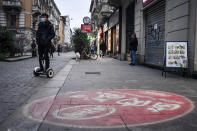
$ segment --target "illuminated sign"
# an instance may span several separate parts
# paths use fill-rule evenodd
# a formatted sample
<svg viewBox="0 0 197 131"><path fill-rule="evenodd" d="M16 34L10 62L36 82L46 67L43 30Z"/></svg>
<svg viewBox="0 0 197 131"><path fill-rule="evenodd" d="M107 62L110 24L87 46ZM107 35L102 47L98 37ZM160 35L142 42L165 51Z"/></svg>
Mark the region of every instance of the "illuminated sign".
<svg viewBox="0 0 197 131"><path fill-rule="evenodd" d="M85 33L89 33L92 32L92 26L90 25L83 25L82 23L81 27L81 31Z"/></svg>
<svg viewBox="0 0 197 131"><path fill-rule="evenodd" d="M151 3L153 0L143 0L143 7L144 7Z"/></svg>

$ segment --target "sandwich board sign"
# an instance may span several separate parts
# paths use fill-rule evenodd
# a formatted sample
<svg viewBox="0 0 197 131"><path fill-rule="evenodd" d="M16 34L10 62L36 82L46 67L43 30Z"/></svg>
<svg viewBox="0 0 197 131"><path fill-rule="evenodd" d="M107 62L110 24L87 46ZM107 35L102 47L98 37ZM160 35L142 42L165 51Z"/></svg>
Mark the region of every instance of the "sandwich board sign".
<svg viewBox="0 0 197 131"><path fill-rule="evenodd" d="M188 59L187 54L188 54L187 49L187 44L189 43L185 42L166 42L166 67L181 68L187 68Z"/></svg>

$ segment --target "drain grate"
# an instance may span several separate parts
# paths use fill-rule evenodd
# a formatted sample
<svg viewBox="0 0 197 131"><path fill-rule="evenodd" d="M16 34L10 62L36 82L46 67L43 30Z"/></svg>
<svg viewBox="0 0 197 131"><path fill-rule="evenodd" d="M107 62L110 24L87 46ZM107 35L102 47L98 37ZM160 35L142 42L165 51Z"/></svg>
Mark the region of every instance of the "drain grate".
<svg viewBox="0 0 197 131"><path fill-rule="evenodd" d="M97 75L100 75L102 73L100 72L85 72L85 74L89 74L92 75L90 74L95 75L93 74Z"/></svg>

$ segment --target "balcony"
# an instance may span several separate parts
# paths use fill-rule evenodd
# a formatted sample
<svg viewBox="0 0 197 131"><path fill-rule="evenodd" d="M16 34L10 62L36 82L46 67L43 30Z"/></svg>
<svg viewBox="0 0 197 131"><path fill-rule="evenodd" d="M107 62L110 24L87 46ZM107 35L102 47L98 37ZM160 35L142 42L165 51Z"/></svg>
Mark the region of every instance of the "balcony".
<svg viewBox="0 0 197 131"><path fill-rule="evenodd" d="M97 21L99 23L96 23L101 25L106 22L106 21L114 12L118 7L113 5L110 0L97 0L93 1L91 1L95 3L92 3L90 10L92 14L91 13L91 17L93 21ZM117 0L119 1L121 0Z"/></svg>
<svg viewBox="0 0 197 131"><path fill-rule="evenodd" d="M100 13L103 17L104 16L108 17L114 12L115 8L109 5L103 5L101 10Z"/></svg>
<svg viewBox="0 0 197 131"><path fill-rule="evenodd" d="M41 14L42 12L39 6L37 5L33 5L32 12L33 12L33 16L37 16Z"/></svg>
<svg viewBox="0 0 197 131"><path fill-rule="evenodd" d="M14 11L12 10L17 11L21 11L22 7L22 4L20 0L2 0L2 5L4 10L7 11Z"/></svg>
<svg viewBox="0 0 197 131"><path fill-rule="evenodd" d="M118 7L122 5L122 3L126 2L127 1L129 0L109 0L108 3L113 6ZM129 1L133 1L135 0L131 0Z"/></svg>

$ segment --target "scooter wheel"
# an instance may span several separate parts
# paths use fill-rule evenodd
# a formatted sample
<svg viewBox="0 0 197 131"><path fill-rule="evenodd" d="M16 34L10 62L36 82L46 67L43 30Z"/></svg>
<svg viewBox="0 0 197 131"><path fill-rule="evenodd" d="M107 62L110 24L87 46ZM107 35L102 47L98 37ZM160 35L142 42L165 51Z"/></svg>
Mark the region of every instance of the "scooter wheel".
<svg viewBox="0 0 197 131"><path fill-rule="evenodd" d="M35 72L34 70L33 72L34 76L39 76L40 74Z"/></svg>
<svg viewBox="0 0 197 131"><path fill-rule="evenodd" d="M54 74L53 70L51 69L50 68L47 72L47 76L48 78L52 78Z"/></svg>

